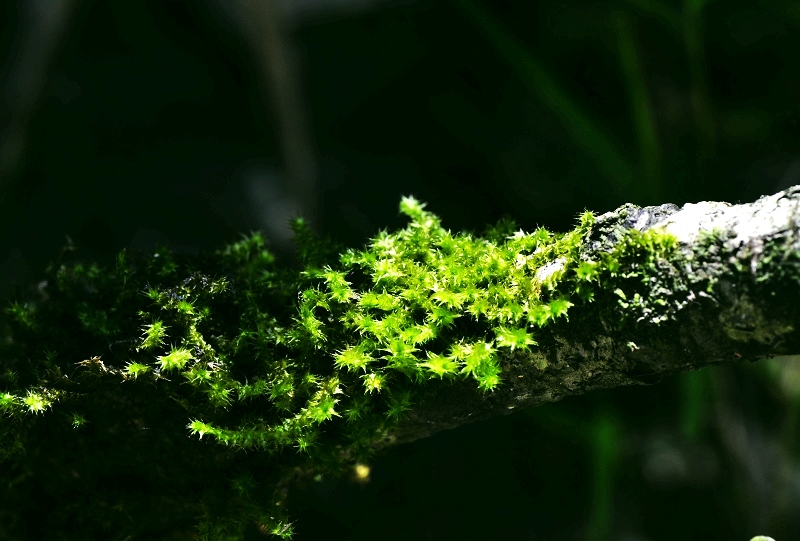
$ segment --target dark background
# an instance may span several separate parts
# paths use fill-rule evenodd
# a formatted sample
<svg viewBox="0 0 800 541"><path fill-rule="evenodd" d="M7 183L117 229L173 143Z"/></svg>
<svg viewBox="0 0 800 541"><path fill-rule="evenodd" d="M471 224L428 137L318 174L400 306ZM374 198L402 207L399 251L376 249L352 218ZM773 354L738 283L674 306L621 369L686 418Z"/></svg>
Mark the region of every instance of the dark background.
<svg viewBox="0 0 800 541"><path fill-rule="evenodd" d="M37 279L69 237L85 256L108 264L122 247L150 250L161 244L189 253L217 248L251 230L262 230L280 255L291 258L290 217L306 215L315 229L346 245L359 246L380 230L404 225L396 209L402 195L414 194L454 230L476 230L509 214L524 228L568 229L584 208L604 213L628 201L639 205L717 200L747 202L800 182L800 6L793 1L702 0L532 1L226 0L186 2L139 1L9 0L0 4L0 298ZM296 539L487 539L660 541L714 539L746 540L760 532L787 541L800 534L800 468L796 428L800 418L800 364L797 357L690 374L655 386L599 392L452 431L386 452L373 463L369 481L322 478L290 492L290 514L296 518Z"/></svg>

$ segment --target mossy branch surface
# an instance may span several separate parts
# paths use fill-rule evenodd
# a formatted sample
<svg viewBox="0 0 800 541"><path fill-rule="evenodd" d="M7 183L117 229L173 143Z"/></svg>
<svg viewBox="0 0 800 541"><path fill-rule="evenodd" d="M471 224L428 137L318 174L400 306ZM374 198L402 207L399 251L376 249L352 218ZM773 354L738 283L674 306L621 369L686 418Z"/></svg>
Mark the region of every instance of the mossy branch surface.
<svg viewBox="0 0 800 541"><path fill-rule="evenodd" d="M243 539L253 530L288 537L292 531L282 507L286 484L293 476L314 471L337 471L387 445L417 439L460 424L594 389L655 382L663 376L716 364L800 352L800 234L800 186L744 206L719 203L639 208L630 204L598 217L586 211L570 233L523 232L505 221L479 235L450 232L414 198L404 198L399 209L410 219L406 229L379 233L364 249L339 251L314 237L301 219L294 222L302 270L279 266L257 233L208 256L187 258L162 249L151 255L121 254L110 269L81 262L67 249L34 295L15 301L7 308L0 362L0 460L4 461L3 524L13 534L37 527L107 539L134 539L193 531L197 539ZM50 525L24 525L26 502L34 498L47 508ZM153 506L170 506L171 514L153 516Z"/></svg>

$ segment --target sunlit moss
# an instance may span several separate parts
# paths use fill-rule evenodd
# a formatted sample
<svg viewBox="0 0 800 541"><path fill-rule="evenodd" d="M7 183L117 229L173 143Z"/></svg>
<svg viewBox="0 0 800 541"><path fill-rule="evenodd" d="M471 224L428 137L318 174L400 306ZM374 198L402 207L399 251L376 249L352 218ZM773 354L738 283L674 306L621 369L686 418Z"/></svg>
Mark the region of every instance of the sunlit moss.
<svg viewBox="0 0 800 541"><path fill-rule="evenodd" d="M276 471L286 468L321 468L365 456L374 442L386 436L413 409L420 386L433 389L443 381L463 377L488 394L504 384L502 356L523 351L541 371L547 368L546 360L534 354L542 328L567 320L572 307L591 301L598 292L616 289L618 305L645 312L658 300L614 282L620 273L633 282L654 273L675 248L675 239L657 231L627 233L614 250L587 261L582 249L595 223L594 214L583 212L575 229L562 235L541 228L527 234L507 220L489 228L484 236L451 232L415 198L404 197L399 207L410 223L397 232L380 232L361 250L334 251L331 244L315 238L303 220L293 222L302 269L279 268L260 234L250 235L210 256L186 261L162 248L151 256L120 256L113 271L103 272L95 265L58 266L51 301L37 306L16 302L6 311L21 338L13 341L15 358L36 358L40 350L73 352L26 365L22 377L0 379L0 422L27 413L42 415L58 411L75 429L86 422L72 407L98 387L98 380L117 401L129 401L133 412L138 400L151 400L157 394L181 413L163 415L164 431L179 426L190 435L234 450L260 450ZM244 505L241 512L282 537L290 533L280 512L263 518L260 510ZM34 383L45 376L69 386L70 393L46 393ZM102 365L74 367L70 357L99 359L97 351L104 351ZM252 493L238 482L231 490L241 499ZM211 527L214 517L203 514L198 531ZM236 517L218 517L219 524L236 523ZM3 428L19 431L28 426L21 422ZM63 334L46 330L64 326Z"/></svg>

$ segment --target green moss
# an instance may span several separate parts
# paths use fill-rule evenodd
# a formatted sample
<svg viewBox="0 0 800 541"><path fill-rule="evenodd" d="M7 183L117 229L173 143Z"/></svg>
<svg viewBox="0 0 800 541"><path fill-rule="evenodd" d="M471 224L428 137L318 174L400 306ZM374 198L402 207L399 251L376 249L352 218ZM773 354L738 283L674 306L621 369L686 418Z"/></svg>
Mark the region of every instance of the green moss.
<svg viewBox="0 0 800 541"><path fill-rule="evenodd" d="M152 323L143 327L142 342L140 346L141 349L153 349L164 344L164 340L167 336L167 329L163 322L164 321L157 320Z"/></svg>
<svg viewBox="0 0 800 541"><path fill-rule="evenodd" d="M210 256L188 260L161 248L152 256L121 254L112 270L66 262L51 269L47 301L35 306L17 302L8 309L11 336L0 361L20 376L0 378L0 429L16 439L35 429L26 411L57 425L82 426L90 414L95 432L120 420L102 421L103 416L128 415L136 439L146 427L159 426L150 437L153 448L173 449L177 443L164 434L185 431L187 455L209 463L250 464L237 450L257 450L263 479L274 484L274 493L252 490L241 483L233 484L229 501L198 488L204 483L189 460L165 462L189 494L200 494L188 512L198 519L202 539L237 538L238 524L256 521L267 531L290 535L281 510L263 510L281 501L283 479L293 471L340 468L343 461L366 458L373 442L386 437L414 405L419 388L453 378L468 378L487 394L504 384L500 355L524 349L540 371L548 364L536 351L538 330L567 318L572 307L592 301L601 292L616 291L619 305L638 317L667 317L651 282L675 251L675 239L659 231L628 231L611 251L590 262L581 254L597 220L591 212L582 213L575 229L563 235L539 229L531 233L516 230L508 219L487 230L486 236L449 232L421 202L406 196L399 205L410 224L399 232L381 232L362 249L332 254L331 244L315 239L303 220L293 222L303 269L280 268L259 234L248 236ZM121 450L120 470L149 455ZM96 411L113 394L114 408ZM44 350L59 352L49 361Z"/></svg>
<svg viewBox="0 0 800 541"><path fill-rule="evenodd" d="M177 370L182 369L193 357L192 352L184 348L172 348L169 354L158 357L158 361L160 364L160 370L164 371Z"/></svg>
<svg viewBox="0 0 800 541"><path fill-rule="evenodd" d="M42 393L31 390L29 390L24 398L22 398L22 402L27 408L30 413L38 414L43 413L46 409L52 405L52 401L49 399Z"/></svg>
<svg viewBox="0 0 800 541"><path fill-rule="evenodd" d="M130 362L125 368L125 372L130 376L136 379L140 375L146 373L152 368L148 366L140 363L134 362Z"/></svg>

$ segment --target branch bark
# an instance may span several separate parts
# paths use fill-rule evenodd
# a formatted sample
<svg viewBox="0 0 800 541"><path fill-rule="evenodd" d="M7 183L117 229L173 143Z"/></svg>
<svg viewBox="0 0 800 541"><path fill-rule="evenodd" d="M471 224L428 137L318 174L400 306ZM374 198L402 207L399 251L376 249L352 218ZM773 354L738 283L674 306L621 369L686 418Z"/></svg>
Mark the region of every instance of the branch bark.
<svg viewBox="0 0 800 541"><path fill-rule="evenodd" d="M504 383L491 393L479 392L472 381L457 380L448 385L439 385L417 402L395 433L378 443L378 447L415 440L459 425L597 389L656 383L665 376L731 362L742 362L800 353L800 200L800 185L749 204L732 205L720 202L643 207L627 205L599 217L580 257L589 262L616 248L626 231L662 230L675 236L680 244L674 257L637 277L645 291L637 297L624 290L604 291L593 302L570 309L569 319L542 329L537 335L539 346L534 352L517 350L502 356Z"/></svg>

